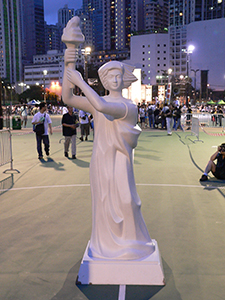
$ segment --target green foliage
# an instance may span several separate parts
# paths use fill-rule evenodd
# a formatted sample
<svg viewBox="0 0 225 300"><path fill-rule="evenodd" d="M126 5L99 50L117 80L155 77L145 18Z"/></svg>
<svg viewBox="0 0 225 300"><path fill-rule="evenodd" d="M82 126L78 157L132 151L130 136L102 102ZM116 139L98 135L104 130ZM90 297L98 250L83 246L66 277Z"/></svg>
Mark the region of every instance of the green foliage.
<svg viewBox="0 0 225 300"><path fill-rule="evenodd" d="M33 99L42 101L43 99L43 95L44 91L42 87L38 85L32 85L34 86L30 86L30 88L25 90L23 93L19 94L19 101L22 102L28 102Z"/></svg>

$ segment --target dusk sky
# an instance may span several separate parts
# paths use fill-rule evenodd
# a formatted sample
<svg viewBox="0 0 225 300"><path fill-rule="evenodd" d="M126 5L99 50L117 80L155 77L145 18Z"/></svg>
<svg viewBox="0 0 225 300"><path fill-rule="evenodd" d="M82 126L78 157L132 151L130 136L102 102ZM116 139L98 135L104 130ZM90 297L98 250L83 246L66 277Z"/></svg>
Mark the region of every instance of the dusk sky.
<svg viewBox="0 0 225 300"><path fill-rule="evenodd" d="M82 0L64 0L66 1L58 0L44 0L44 8L45 20L47 23L48 24L56 24L58 21L58 9L63 8L67 3L68 7L69 8L74 8L75 10L81 8L82 4Z"/></svg>

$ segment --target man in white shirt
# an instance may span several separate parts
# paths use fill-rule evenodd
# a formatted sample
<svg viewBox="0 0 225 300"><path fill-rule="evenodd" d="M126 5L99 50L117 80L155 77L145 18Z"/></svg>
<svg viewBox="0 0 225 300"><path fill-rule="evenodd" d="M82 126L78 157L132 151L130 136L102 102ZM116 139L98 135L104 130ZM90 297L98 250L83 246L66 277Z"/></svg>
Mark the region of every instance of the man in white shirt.
<svg viewBox="0 0 225 300"><path fill-rule="evenodd" d="M85 139L87 142L89 133L90 130L90 127L89 120L87 112L86 112L82 110L79 111L79 116L81 128L81 135L80 140L83 141L83 137L84 135L86 136Z"/></svg>
<svg viewBox="0 0 225 300"><path fill-rule="evenodd" d="M49 156L49 151L50 145L48 133L48 128L52 136L52 128L51 124L52 122L50 117L46 112L47 108L46 103L42 102L39 107L40 107L40 111L34 115L32 122L32 123L34 126L38 124L44 123L44 132L42 135L38 135L36 132L37 149L38 155L38 159L43 159L42 148L41 142L43 141L44 145L44 149L46 153L47 156Z"/></svg>
<svg viewBox="0 0 225 300"><path fill-rule="evenodd" d="M21 108L20 112L22 119L21 125L23 126L24 123L24 128L26 128L27 122L27 117L28 113L27 110L27 106L25 105L24 104Z"/></svg>

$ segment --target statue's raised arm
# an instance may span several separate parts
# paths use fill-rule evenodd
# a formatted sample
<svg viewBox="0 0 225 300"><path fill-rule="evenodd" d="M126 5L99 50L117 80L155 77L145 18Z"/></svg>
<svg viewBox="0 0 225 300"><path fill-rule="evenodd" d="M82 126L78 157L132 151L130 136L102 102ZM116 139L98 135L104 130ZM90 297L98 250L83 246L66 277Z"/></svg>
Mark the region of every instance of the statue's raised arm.
<svg viewBox="0 0 225 300"><path fill-rule="evenodd" d="M80 73L75 70L76 50L80 43L84 42L84 37L81 32L79 25L79 18L74 16L68 23L62 35L62 40L67 46L64 58L65 67L64 71L62 95L64 103L95 114L95 111L110 115L116 119L124 117L127 113L128 108L127 107L122 96L122 90L126 85L129 80L129 86L132 82L137 80L135 76L131 73L132 67L130 70L123 64L116 61L112 61L102 66L99 70L100 79L105 89L109 91L109 95L105 97L100 97L83 79ZM73 94L73 89L74 85L78 86L87 97L78 96Z"/></svg>
<svg viewBox="0 0 225 300"><path fill-rule="evenodd" d="M118 118L123 118L127 112L126 99L123 98L122 93L122 89L124 86L124 73L125 71L124 66L121 62L113 61L103 65L99 70L99 76L103 85L105 89L109 91L109 95L104 97L100 97L82 78L81 74L74 70L67 68L67 79L72 83L76 84L80 88L87 98L92 107L99 112L110 115L117 119ZM131 73L133 81L137 80L135 76Z"/></svg>
<svg viewBox="0 0 225 300"><path fill-rule="evenodd" d="M75 81L73 84L67 79L67 73L68 69L75 70L76 56L77 50L80 44L84 42L84 37L79 26L80 22L80 18L76 16L71 19L67 24L63 31L62 40L66 45L67 49L65 50L64 61L64 72L62 88L62 97L64 103L77 108L80 109L91 112L93 110L89 102L86 98L74 95L73 92L74 85L77 85ZM82 77L79 78L82 79Z"/></svg>

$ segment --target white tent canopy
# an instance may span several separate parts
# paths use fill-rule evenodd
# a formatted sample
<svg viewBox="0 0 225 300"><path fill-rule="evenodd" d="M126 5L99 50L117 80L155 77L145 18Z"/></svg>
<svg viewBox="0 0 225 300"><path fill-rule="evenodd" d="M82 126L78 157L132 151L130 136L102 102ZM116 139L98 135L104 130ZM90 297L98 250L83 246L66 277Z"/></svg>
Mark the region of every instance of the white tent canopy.
<svg viewBox="0 0 225 300"><path fill-rule="evenodd" d="M34 105L42 103L38 100L32 99L34 100L29 101L27 104L30 105Z"/></svg>

